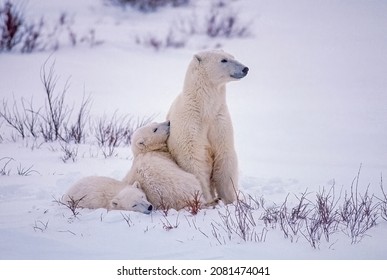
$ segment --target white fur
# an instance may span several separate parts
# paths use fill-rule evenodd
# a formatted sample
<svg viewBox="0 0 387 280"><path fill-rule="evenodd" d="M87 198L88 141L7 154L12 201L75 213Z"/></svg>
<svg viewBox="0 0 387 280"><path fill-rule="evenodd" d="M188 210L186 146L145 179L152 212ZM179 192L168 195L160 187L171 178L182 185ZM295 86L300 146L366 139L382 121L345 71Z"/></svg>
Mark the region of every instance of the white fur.
<svg viewBox="0 0 387 280"><path fill-rule="evenodd" d="M79 201L78 207L94 209L99 208L105 208L109 210L115 209L116 210L127 210L140 212L148 214L152 211L152 206L148 201L138 182L133 182L133 184L128 184L111 178L99 176L89 176L91 177L86 177L80 180L69 189L62 199L63 203L68 203L72 201Z"/></svg>
<svg viewBox="0 0 387 280"><path fill-rule="evenodd" d="M123 181L132 184L135 180L139 182L149 201L157 208L167 207L179 210L186 207L188 200L192 200L197 191L198 197L202 197L201 187L199 182L195 176L182 170L173 160L167 148L166 142L169 135L169 122L162 123L153 123L136 130L132 137L132 149L134 157L133 164L130 170ZM204 203L204 199L200 202Z"/></svg>
<svg viewBox="0 0 387 280"><path fill-rule="evenodd" d="M225 84L230 81L237 80L245 76L249 69L235 60L233 56L222 51L205 51L196 54L189 65L185 78L183 90L181 94L177 96L170 109L167 118L171 123L170 136L167 143L171 154L181 168L190 173L194 174L200 182L205 197L208 202L214 200L217 196L227 203L235 202L238 185L238 170L237 157L234 146L233 131L232 123L226 102L226 93Z"/></svg>

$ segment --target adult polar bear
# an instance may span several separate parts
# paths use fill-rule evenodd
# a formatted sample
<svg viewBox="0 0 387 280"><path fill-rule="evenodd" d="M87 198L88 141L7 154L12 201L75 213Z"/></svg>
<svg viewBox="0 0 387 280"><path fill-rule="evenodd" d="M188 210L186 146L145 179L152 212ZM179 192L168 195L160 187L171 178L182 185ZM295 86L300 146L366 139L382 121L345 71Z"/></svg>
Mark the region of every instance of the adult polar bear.
<svg viewBox="0 0 387 280"><path fill-rule="evenodd" d="M167 115L167 120L171 121L170 135L168 139L168 147L172 155L182 169L195 175L200 182L205 199L209 202L219 197L226 203L230 203L236 200L238 177L238 171L237 156L234 148L233 129L229 112L226 102L226 83L231 81L238 80L246 76L249 69L235 59L232 55L220 50L198 52L189 64L186 74L182 93L175 99Z"/></svg>

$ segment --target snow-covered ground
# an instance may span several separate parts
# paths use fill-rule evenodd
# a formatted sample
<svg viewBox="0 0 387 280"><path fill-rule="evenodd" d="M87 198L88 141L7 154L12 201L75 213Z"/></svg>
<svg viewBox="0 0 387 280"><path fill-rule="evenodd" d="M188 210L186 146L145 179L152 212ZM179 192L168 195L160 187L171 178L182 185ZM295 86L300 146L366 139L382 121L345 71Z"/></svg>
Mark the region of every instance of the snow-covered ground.
<svg viewBox="0 0 387 280"><path fill-rule="evenodd" d="M66 96L68 103L78 107L85 92L92 100L90 116L110 115L116 112L141 118L154 115L156 121L163 121L171 103L182 87L185 70L193 54L200 49L221 46L250 68L247 77L228 86L228 102L233 121L241 177L239 186L243 192L257 198L263 197L267 205L282 204L289 193L289 202L308 189L310 200L315 200L315 192L324 187L328 189L334 184L336 195L348 191L361 166L358 192L363 194L369 184L369 193L381 198L380 181L387 173L387 1L322 1L249 0L229 1L243 23L250 24L250 35L244 38L210 39L202 34L186 36L186 48L163 48L158 51L135 42L154 36L163 37L173 25L185 18L204 18L208 10L208 1L193 1L189 7L161 9L158 13L146 14L103 4L107 1L56 1L31 0L26 3L26 14L32 18L44 17L48 24L55 21L64 11L72 21L71 27L80 37L93 28L96 39L104 43L91 47L83 43L73 47L64 38L58 50L23 54L16 52L0 53L0 98L11 104L22 97L39 107L45 102L40 70L45 61L55 62L55 70L59 77L57 88L62 88L69 77L70 86ZM45 143L41 140L12 138L12 130L0 119L0 167L8 174L0 177L0 259L387 259L387 222L379 217L377 225L369 230L359 243L352 244L346 232L335 232L328 242L323 237L315 250L301 233L295 238L286 238L280 229L266 226L261 218L262 207L251 212L257 222L254 231L259 240L245 241L236 234L229 235L222 225L222 217L229 209L233 214L234 206L203 210L195 216L186 211L170 211L166 217L161 211L147 215L130 212L82 209L75 219L69 209L55 202L76 180L89 175L101 175L121 179L130 167L132 158L129 147L118 147L116 156L105 159L97 145L90 142L78 145L77 161L64 163L61 159L63 153L58 142ZM29 170L26 177L17 174Z"/></svg>

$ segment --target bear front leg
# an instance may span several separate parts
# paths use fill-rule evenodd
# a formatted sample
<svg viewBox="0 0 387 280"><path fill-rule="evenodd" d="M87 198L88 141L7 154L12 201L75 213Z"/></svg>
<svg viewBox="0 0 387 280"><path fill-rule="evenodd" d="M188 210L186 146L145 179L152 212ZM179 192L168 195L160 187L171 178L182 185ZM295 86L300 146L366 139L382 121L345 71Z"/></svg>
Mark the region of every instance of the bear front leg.
<svg viewBox="0 0 387 280"><path fill-rule="evenodd" d="M237 159L235 151L229 151L215 157L215 159L211 179L211 188L216 191L219 198L226 204L232 203L237 200L238 186L238 168Z"/></svg>
<svg viewBox="0 0 387 280"><path fill-rule="evenodd" d="M237 157L234 146L233 129L231 119L226 105L225 104L217 115L214 123L210 128L209 134L210 148L213 154L213 166L211 178L211 187L212 191L216 191L219 198L226 204L234 202L236 200L238 191L238 168Z"/></svg>

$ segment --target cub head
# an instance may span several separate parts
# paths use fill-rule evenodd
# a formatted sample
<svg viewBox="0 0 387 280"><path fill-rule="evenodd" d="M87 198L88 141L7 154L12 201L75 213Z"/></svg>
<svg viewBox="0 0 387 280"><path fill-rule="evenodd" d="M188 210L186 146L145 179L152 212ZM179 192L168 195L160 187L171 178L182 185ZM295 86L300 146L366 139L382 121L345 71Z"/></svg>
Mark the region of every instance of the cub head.
<svg viewBox="0 0 387 280"><path fill-rule="evenodd" d="M194 68L193 70L199 71L199 73L208 79L212 84L217 86L222 85L230 81L238 80L246 76L249 70L249 68L244 65L236 60L232 55L225 52L221 50L213 50L209 51L205 51L195 54L190 66Z"/></svg>
<svg viewBox="0 0 387 280"><path fill-rule="evenodd" d="M110 204L112 210L123 210L134 211L143 213L148 214L153 210L153 206L151 204L147 199L144 192L142 190L138 181L137 181L132 185L130 185L121 190L112 200Z"/></svg>
<svg viewBox="0 0 387 280"><path fill-rule="evenodd" d="M141 153L145 153L151 151L168 151L167 144L167 140L169 135L170 129L170 123L171 122L167 121L162 123L155 123L155 122L139 128L133 133L132 138L132 142L131 146L134 156L135 156Z"/></svg>

